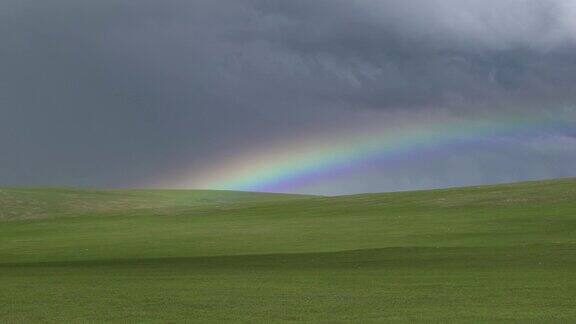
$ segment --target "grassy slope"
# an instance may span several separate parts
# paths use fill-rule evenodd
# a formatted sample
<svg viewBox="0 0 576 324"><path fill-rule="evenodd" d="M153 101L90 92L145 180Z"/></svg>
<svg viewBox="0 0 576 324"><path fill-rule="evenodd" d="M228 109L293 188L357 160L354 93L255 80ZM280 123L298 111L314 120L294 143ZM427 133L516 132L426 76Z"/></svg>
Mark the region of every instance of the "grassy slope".
<svg viewBox="0 0 576 324"><path fill-rule="evenodd" d="M563 180L429 191L332 197L299 197L220 192L168 191L88 191L20 190L0 191L0 208L8 221L0 222L0 316L0 321L141 321L164 322L188 320L215 321L235 320L268 322L272 320L345 321L532 321L575 321L576 315L576 180Z"/></svg>
<svg viewBox="0 0 576 324"><path fill-rule="evenodd" d="M108 190L62 188L9 188L0 190L0 221L78 216L103 213L148 210L156 210L205 206L213 206L237 203L246 203L258 201L275 201L309 197L311 196L300 195L222 191L198 190L128 190L124 189Z"/></svg>

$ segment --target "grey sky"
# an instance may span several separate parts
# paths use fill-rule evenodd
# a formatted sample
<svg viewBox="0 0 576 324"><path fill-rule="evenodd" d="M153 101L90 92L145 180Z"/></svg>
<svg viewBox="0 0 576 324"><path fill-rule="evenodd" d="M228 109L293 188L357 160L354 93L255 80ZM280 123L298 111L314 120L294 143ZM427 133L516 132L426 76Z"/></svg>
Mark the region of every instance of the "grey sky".
<svg viewBox="0 0 576 324"><path fill-rule="evenodd" d="M359 114L378 114L391 123L401 123L411 116L429 116L436 121L446 114L472 118L479 116L498 119L503 110L513 113L547 112L574 115L576 98L576 1L568 0L275 0L98 0L2 0L0 6L0 185L142 186L164 175L203 169L214 161L239 156L246 149L281 143L283 138L314 136L315 129L325 129L357 120ZM507 139L488 145L460 148L443 156L420 157L415 160L368 166L362 170L312 185L305 192L335 193L423 188L576 175L576 133L564 129L518 141Z"/></svg>

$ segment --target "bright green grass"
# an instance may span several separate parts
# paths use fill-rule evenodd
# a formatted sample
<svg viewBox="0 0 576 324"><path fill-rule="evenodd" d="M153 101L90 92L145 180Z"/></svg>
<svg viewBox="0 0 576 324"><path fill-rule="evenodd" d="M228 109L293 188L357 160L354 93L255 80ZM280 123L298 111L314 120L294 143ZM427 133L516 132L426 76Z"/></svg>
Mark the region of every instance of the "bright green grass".
<svg viewBox="0 0 576 324"><path fill-rule="evenodd" d="M320 197L208 191L102 191L62 189L0 189L0 254L0 322L182 322L186 321L213 322L231 321L250 322L302 321L317 322L399 322L576 322L576 179L441 190L332 197Z"/></svg>

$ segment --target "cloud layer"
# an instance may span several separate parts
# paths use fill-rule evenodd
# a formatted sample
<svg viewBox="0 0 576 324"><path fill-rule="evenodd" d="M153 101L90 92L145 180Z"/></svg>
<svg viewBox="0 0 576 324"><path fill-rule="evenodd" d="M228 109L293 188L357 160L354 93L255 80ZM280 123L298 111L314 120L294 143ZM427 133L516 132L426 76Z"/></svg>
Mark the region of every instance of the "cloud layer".
<svg viewBox="0 0 576 324"><path fill-rule="evenodd" d="M300 139L330 130L362 128L362 118L381 119L383 125L403 123L413 127L412 117L441 124L443 116L454 115L464 118L498 118L503 111L514 113L574 114L576 69L576 3L571 0L431 0L427 1L375 0L303 0L277 1L255 0L198 1L61 0L8 0L0 2L0 148L0 185L50 185L141 186L168 173L203 171L215 160L233 159L252 149L279 145L289 139ZM514 180L553 176L576 175L570 165L576 161L574 135L561 130L512 144L505 138L489 147L473 147L444 157L449 161L458 161L459 168L450 167L443 159L373 167L310 186L317 192L333 192L329 186L350 186L346 192L388 190ZM502 170L517 170L504 177Z"/></svg>

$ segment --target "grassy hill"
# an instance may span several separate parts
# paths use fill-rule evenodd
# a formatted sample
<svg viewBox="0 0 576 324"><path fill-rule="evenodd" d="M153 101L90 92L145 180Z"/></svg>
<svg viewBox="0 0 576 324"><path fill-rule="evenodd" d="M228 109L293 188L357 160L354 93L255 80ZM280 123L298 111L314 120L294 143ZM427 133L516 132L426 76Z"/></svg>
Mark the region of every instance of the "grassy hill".
<svg viewBox="0 0 576 324"><path fill-rule="evenodd" d="M308 197L301 195L223 191L197 190L129 190L123 189L107 190L61 188L0 188L0 221L30 219L62 217L67 216L79 216L89 214L100 214L114 212L124 212L128 211L172 209L177 208L252 202L257 201L274 201Z"/></svg>
<svg viewBox="0 0 576 324"><path fill-rule="evenodd" d="M361 322L403 321L450 322L571 322L576 320L576 179L559 180L439 190L329 197L265 194L218 191L142 190L4 189L0 193L0 322L170 322L187 321L210 322L234 321L255 322L297 321L328 322L340 321Z"/></svg>

